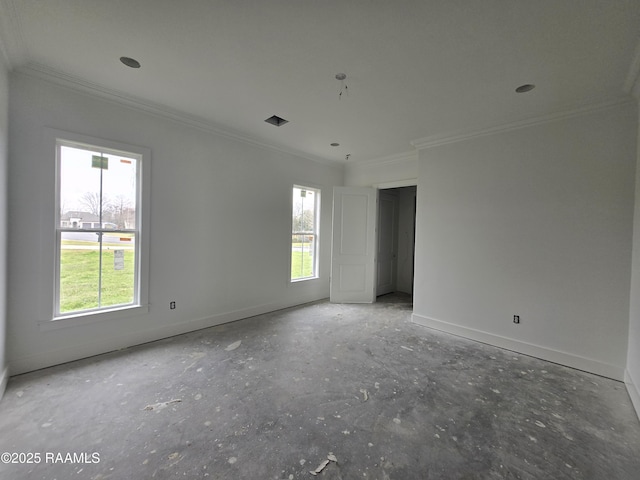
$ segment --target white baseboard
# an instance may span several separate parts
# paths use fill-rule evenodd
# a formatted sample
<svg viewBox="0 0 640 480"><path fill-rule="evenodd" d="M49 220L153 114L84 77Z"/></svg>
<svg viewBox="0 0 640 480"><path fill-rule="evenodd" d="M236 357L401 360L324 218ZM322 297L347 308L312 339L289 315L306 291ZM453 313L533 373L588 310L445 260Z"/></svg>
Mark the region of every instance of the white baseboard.
<svg viewBox="0 0 640 480"><path fill-rule="evenodd" d="M413 313L412 321L417 324L462 337L538 358L620 381L624 380L624 368L609 364L596 360L540 346L466 327L457 325Z"/></svg>
<svg viewBox="0 0 640 480"><path fill-rule="evenodd" d="M9 370L8 366L4 368L4 369L0 374L0 400L1 400L6 390L7 385L9 377Z"/></svg>
<svg viewBox="0 0 640 480"><path fill-rule="evenodd" d="M323 299L312 297L299 297L294 301L269 303L223 313L208 317L167 325L157 328L143 330L136 332L130 332L125 335L113 337L105 341L104 339L85 343L71 347L11 359L11 375L17 375L69 362L135 346L231 322Z"/></svg>
<svg viewBox="0 0 640 480"><path fill-rule="evenodd" d="M633 381L631 376L628 370L625 370L624 377L624 381L631 400L639 419L640 419L640 391L637 386Z"/></svg>

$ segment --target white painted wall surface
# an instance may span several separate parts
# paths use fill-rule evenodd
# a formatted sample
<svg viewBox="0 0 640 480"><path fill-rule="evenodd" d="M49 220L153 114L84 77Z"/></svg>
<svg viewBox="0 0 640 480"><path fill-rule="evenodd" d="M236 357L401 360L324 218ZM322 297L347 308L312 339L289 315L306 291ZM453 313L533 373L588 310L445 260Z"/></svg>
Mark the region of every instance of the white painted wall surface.
<svg viewBox="0 0 640 480"><path fill-rule="evenodd" d="M327 297L329 293L330 246L332 189L343 182L343 167L326 165L282 152L245 143L51 83L17 72L11 76L9 203L9 254L8 355L12 375L23 372L256 314ZM51 319L54 270L54 156L43 142L43 128L48 127L151 148L151 186L150 309L147 315L43 332L38 324ZM289 284L291 189L294 183L322 188L319 280ZM176 301L177 309L169 310L169 301Z"/></svg>
<svg viewBox="0 0 640 480"><path fill-rule="evenodd" d="M414 322L622 380L627 358L629 303L637 125L636 107L631 103L612 109L423 150L419 162L416 278L414 298ZM512 323L513 314L521 315L521 325Z"/></svg>
<svg viewBox="0 0 640 480"><path fill-rule="evenodd" d="M630 313L627 364L627 368L625 374L625 381L631 398L634 404L636 411L640 418L640 116L639 121L637 152L638 158L636 169L635 200L633 244L633 253L630 295ZM640 91L639 94L637 98L640 99Z"/></svg>
<svg viewBox="0 0 640 480"><path fill-rule="evenodd" d="M345 167L345 185L350 186L363 186L367 187L382 184L416 179L418 175L418 152L412 152L410 153L368 162L347 161Z"/></svg>
<svg viewBox="0 0 640 480"><path fill-rule="evenodd" d="M6 347L6 313L7 307L6 303L7 285L7 181L8 157L8 137L9 131L8 120L9 98L9 73L1 54L0 57L0 399L4 392L8 378Z"/></svg>

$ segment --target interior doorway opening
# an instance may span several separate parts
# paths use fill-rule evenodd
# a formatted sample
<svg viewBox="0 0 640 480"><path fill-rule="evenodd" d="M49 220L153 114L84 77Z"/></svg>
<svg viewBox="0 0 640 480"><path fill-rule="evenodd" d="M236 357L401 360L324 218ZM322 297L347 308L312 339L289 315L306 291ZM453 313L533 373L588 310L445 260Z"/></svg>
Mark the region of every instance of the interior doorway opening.
<svg viewBox="0 0 640 480"><path fill-rule="evenodd" d="M380 189L378 199L376 281L376 297L393 294L409 296L413 302L414 279L415 235L416 213L416 195L417 187L414 185L401 187Z"/></svg>

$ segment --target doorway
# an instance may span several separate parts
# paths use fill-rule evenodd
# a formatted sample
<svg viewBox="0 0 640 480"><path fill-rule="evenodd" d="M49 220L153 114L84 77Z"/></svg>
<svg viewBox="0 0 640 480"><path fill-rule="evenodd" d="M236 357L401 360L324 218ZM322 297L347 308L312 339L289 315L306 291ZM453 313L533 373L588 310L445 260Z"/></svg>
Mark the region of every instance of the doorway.
<svg viewBox="0 0 640 480"><path fill-rule="evenodd" d="M379 189L378 218L376 276L376 297L393 293L413 295L415 243L416 194L416 186Z"/></svg>

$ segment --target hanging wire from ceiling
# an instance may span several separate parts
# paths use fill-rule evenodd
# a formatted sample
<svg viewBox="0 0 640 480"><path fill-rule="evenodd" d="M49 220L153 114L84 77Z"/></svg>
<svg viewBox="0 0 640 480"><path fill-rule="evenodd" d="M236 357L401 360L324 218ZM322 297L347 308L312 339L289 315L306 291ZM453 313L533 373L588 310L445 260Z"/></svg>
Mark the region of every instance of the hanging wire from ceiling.
<svg viewBox="0 0 640 480"><path fill-rule="evenodd" d="M347 77L345 73L339 73L335 75L335 78L341 82L341 84L339 94L339 99L341 99L343 94L348 95L348 87L345 81Z"/></svg>

